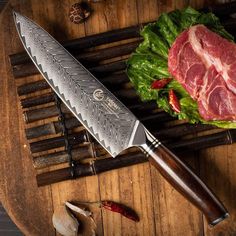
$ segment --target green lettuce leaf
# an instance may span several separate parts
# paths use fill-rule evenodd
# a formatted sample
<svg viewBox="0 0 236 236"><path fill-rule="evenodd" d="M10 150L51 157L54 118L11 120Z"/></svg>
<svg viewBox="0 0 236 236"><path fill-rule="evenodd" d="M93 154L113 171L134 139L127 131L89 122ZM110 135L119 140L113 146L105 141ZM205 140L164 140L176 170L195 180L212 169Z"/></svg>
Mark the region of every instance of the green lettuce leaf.
<svg viewBox="0 0 236 236"><path fill-rule="evenodd" d="M190 96L180 83L173 79L164 89L151 89L151 85L155 80L172 77L171 76L168 71L168 51L178 35L187 28L197 24L203 24L213 31L232 42L234 40L233 36L226 31L216 16L211 13L201 13L190 7L182 10L177 10L167 13L163 13L156 22L148 24L142 29L140 33L143 38L143 41L131 56L127 62L127 73L130 80L143 101L156 100L158 107L169 113L173 116L178 117L178 119L186 119L191 123L200 123L211 124L223 128L236 128L236 122L224 121L206 121L202 119L199 113L197 104ZM181 107L181 112L177 113L172 110L168 101L168 91L173 88L179 100Z"/></svg>

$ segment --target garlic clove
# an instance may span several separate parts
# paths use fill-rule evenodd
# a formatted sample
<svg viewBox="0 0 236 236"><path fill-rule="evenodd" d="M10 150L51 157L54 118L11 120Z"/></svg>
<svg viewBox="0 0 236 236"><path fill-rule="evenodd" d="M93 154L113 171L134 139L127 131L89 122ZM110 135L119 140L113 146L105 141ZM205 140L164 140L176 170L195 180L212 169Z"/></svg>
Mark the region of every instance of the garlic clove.
<svg viewBox="0 0 236 236"><path fill-rule="evenodd" d="M65 204L71 211L75 212L75 215L77 219L78 219L82 226L78 231L79 235L94 236L96 235L96 229L97 227L95 222L93 218L92 217L92 212L85 210L84 209L74 205L73 204L69 202L65 202Z"/></svg>
<svg viewBox="0 0 236 236"><path fill-rule="evenodd" d="M61 205L63 206L60 206L54 211L52 219L53 225L57 232L64 236L75 236L78 234L78 230L79 224L77 220L67 209L65 205Z"/></svg>
<svg viewBox="0 0 236 236"><path fill-rule="evenodd" d="M67 201L66 203L65 201L65 205L70 209L73 211L78 213L87 217L91 216L93 214L89 211L83 210L83 209L79 207L74 205Z"/></svg>
<svg viewBox="0 0 236 236"><path fill-rule="evenodd" d="M82 236L84 235L87 236L95 236L96 234L96 225L92 217L91 216L87 217L83 215L79 214L76 214L76 216L78 219L82 226L82 227L79 228L78 234Z"/></svg>

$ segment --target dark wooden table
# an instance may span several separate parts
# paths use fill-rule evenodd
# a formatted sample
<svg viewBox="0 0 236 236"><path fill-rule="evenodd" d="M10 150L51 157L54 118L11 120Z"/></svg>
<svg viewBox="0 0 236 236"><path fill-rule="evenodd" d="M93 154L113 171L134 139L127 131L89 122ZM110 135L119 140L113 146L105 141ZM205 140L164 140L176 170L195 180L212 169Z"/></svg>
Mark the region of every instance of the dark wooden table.
<svg viewBox="0 0 236 236"><path fill-rule="evenodd" d="M55 235L51 220L54 208L67 200L88 201L97 201L101 199L108 199L124 203L135 209L140 216L140 223L135 223L116 214L93 207L94 218L97 223L97 235L236 235L236 170L236 145L223 146L205 150L200 153L190 153L186 161L191 164L204 180L214 191L224 203L230 212L230 218L213 228L209 228L202 214L189 203L166 182L155 169L147 163L108 172L97 176L82 178L77 180L64 182L45 187L38 188L36 183L35 174L28 146L24 132L24 124L22 116L22 112L16 92L16 82L12 76L8 56L10 54L22 51L22 46L16 34L11 11L13 9L31 18L42 26L59 40L71 39L119 28L135 25L139 23L155 20L161 12L183 7L189 4L194 7L199 8L212 2L202 0L180 1L169 0L165 1L145 0L108 0L102 3L93 3L94 14L82 25L73 25L68 18L68 9L75 1L60 0L40 1L33 0L23 1L11 0L3 11L0 20L1 33L0 38L0 106L1 128L0 139L0 199L14 221L25 235ZM36 81L41 76L37 75L33 77Z"/></svg>

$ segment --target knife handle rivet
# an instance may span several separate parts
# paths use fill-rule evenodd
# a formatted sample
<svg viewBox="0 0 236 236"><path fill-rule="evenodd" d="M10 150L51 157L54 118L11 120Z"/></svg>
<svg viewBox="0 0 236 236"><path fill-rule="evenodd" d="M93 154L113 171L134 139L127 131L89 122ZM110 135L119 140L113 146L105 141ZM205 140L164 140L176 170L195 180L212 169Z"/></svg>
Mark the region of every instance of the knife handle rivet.
<svg viewBox="0 0 236 236"><path fill-rule="evenodd" d="M151 154L157 147L161 145L161 142L159 140L155 139L154 139L150 145L145 149L142 149L142 150L146 157L149 157L150 156L150 152Z"/></svg>

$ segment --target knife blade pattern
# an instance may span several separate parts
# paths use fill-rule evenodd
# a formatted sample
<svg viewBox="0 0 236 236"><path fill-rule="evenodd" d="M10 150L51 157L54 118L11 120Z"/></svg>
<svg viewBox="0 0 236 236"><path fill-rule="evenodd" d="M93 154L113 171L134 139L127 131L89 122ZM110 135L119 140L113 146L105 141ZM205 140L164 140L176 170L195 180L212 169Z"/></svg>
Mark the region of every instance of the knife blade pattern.
<svg viewBox="0 0 236 236"><path fill-rule="evenodd" d="M15 23L22 42L26 50L36 66L55 92L64 102L70 110L97 140L112 156L116 156L122 151L132 145L132 140L140 121L111 93L80 63L49 34L39 26L29 19L23 16L18 13L14 12Z"/></svg>

